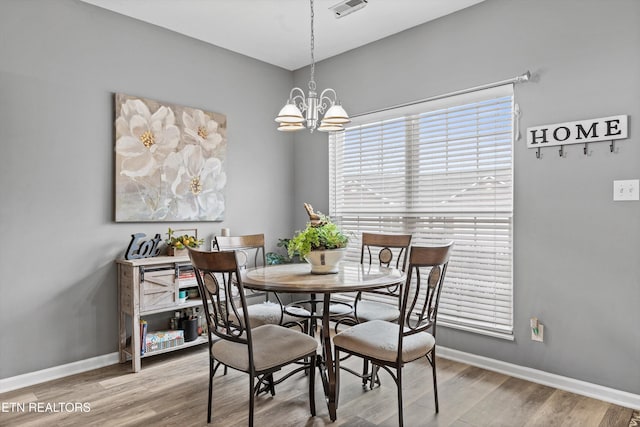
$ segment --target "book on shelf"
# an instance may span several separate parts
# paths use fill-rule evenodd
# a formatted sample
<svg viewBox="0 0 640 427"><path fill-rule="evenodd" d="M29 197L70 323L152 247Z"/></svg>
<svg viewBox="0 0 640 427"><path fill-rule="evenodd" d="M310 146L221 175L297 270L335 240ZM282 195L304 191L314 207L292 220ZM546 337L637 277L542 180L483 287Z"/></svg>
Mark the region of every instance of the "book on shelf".
<svg viewBox="0 0 640 427"><path fill-rule="evenodd" d="M141 344L140 353L142 355L144 355L146 350L146 346L145 341L146 343L147 330L148 326L146 321L142 319L140 319L140 333L141 341L140 339Z"/></svg>

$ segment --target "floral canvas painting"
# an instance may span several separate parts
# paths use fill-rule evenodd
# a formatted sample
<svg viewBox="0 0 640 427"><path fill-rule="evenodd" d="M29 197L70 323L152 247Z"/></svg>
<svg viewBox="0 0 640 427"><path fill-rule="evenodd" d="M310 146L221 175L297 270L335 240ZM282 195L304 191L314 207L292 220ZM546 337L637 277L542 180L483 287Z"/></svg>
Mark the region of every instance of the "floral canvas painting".
<svg viewBox="0 0 640 427"><path fill-rule="evenodd" d="M226 115L122 94L115 94L115 221L120 222L177 221L220 221L224 219L225 207L224 191L226 186L225 161L227 141L226 136Z"/></svg>

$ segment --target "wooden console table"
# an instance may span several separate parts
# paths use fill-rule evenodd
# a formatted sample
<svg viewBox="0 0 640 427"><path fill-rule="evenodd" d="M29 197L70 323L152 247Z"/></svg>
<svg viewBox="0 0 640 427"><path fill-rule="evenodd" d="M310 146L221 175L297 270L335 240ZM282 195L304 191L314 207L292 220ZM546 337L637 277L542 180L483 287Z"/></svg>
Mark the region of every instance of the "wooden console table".
<svg viewBox="0 0 640 427"><path fill-rule="evenodd" d="M177 350L208 342L206 336L201 336L194 340L175 347L167 348L141 354L142 339L139 326L141 317L155 314L180 310L191 307L202 307L202 299L189 299L181 304L179 300L179 290L189 288L197 288L195 277L187 278L181 278L181 272L192 271L189 256L159 256L155 257L130 260L120 259L116 261L118 268L118 299L119 321L119 352L120 364L131 358L133 372L139 372L141 368L141 358Z"/></svg>

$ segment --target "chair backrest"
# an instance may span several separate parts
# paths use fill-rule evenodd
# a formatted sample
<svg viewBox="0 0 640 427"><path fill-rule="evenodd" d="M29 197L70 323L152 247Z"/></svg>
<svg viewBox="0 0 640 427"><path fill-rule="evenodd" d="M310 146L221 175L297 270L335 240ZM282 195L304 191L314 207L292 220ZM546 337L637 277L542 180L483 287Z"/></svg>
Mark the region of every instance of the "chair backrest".
<svg viewBox="0 0 640 427"><path fill-rule="evenodd" d="M393 267L404 270L406 266L407 255L411 241L413 235L407 234L399 235L366 233L362 233L362 241L360 262L365 263L365 252L366 252L369 265L373 262L372 251L377 251L377 259L380 265L388 267Z"/></svg>
<svg viewBox="0 0 640 427"><path fill-rule="evenodd" d="M216 236L216 245L217 249L222 251L229 250L233 250L238 251L238 261L240 268L266 266L265 239L264 234L253 234L255 235L232 236ZM249 263L251 258L253 258L253 264Z"/></svg>
<svg viewBox="0 0 640 427"><path fill-rule="evenodd" d="M377 261L381 266L392 267L405 271L407 256L412 238L411 234L394 235L390 234L362 233L361 257L360 261L363 265L366 261L370 266L375 260L373 256L377 251ZM396 301L400 296L400 284L396 284L382 289L368 291L365 293L359 292L358 299L382 300L389 303ZM377 299L374 294L383 295Z"/></svg>
<svg viewBox="0 0 640 427"><path fill-rule="evenodd" d="M211 344L211 333L224 339L249 345L249 353L251 356L251 330L242 325L249 325L247 306L240 270L236 257L236 251L215 251L209 252L188 248L192 265L195 271L200 294L203 300L203 305ZM244 322L234 321L244 317Z"/></svg>
<svg viewBox="0 0 640 427"><path fill-rule="evenodd" d="M228 250L236 251L236 258L240 269L244 269L254 267L266 267L265 238L264 234L252 234L254 235L230 236L216 236L215 241L215 247L219 250L223 251ZM266 301L270 301L270 295L274 296L278 304L283 305L277 293L249 290L250 295L264 295Z"/></svg>
<svg viewBox="0 0 640 427"><path fill-rule="evenodd" d="M406 282L402 293L401 304L401 316L399 320L400 339L399 347L401 348L402 337L431 329L431 334L435 336L435 327L438 310L439 300L448 265L450 252L453 242L440 246L427 247L421 246L411 246L410 251Z"/></svg>

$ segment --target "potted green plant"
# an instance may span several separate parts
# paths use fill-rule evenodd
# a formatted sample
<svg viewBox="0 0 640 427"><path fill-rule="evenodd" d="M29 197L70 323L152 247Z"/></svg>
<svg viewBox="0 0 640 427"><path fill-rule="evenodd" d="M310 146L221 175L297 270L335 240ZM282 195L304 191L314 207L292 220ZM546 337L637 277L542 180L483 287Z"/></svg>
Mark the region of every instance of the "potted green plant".
<svg viewBox="0 0 640 427"><path fill-rule="evenodd" d="M327 216L319 212L314 212L312 206L306 203L304 204L310 219L305 229L296 233L287 246L287 250L290 258L297 254L311 264L311 273L320 274L337 273L340 260L344 257L345 249L348 243L348 236L340 230L338 226Z"/></svg>
<svg viewBox="0 0 640 427"><path fill-rule="evenodd" d="M288 254L288 246L291 239L289 238L285 238L281 239L278 239L277 247L284 249L284 254L277 252L266 252L266 261L267 265L286 264L296 262L296 257L299 257L299 255L296 251L295 256L291 257Z"/></svg>
<svg viewBox="0 0 640 427"><path fill-rule="evenodd" d="M176 256L187 255L187 247L196 248L203 244L204 239L197 239L197 231L192 235L187 234L175 235L176 231L182 231L180 230L173 230L168 227L167 239L164 241L167 245L167 254L170 256Z"/></svg>

